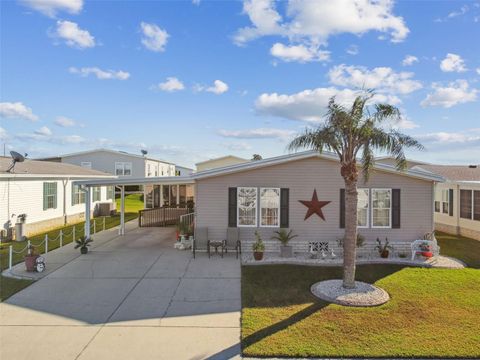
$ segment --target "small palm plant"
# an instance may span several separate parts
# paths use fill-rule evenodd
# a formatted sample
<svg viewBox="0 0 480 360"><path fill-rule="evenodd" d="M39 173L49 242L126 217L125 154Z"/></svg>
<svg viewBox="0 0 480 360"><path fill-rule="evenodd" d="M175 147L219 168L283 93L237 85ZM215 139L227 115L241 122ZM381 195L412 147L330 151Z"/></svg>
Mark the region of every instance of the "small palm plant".
<svg viewBox="0 0 480 360"><path fill-rule="evenodd" d="M281 257L291 257L293 256L293 252L292 247L288 245L289 241L298 236L293 234L293 230L290 230L288 233L286 229L280 229L279 231L275 231L273 237L272 235L271 239L275 239L281 242L282 246L280 248Z"/></svg>
<svg viewBox="0 0 480 360"><path fill-rule="evenodd" d="M81 254L85 254L88 253L88 247L90 246L93 241L92 239L85 236L84 236L79 239L76 239L75 242L76 242L75 249L76 249L80 248Z"/></svg>

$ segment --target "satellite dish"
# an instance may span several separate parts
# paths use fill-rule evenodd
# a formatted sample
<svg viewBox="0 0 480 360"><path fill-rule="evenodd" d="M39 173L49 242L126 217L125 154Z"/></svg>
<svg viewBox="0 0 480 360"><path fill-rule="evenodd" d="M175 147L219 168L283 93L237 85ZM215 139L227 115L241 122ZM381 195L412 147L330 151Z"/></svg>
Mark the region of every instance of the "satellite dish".
<svg viewBox="0 0 480 360"><path fill-rule="evenodd" d="M12 162L10 166L6 171L12 173L17 162L23 162L25 159L25 157L19 153L15 151L10 151L11 156L12 158Z"/></svg>
<svg viewBox="0 0 480 360"><path fill-rule="evenodd" d="M143 149L142 148L141 152L145 157L148 153L148 151Z"/></svg>

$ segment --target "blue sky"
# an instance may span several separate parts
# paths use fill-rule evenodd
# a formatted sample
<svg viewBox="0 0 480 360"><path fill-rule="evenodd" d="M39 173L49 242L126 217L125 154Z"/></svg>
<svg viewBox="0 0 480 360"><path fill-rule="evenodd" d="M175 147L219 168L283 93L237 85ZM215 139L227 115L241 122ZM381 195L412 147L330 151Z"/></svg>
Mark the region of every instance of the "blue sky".
<svg viewBox="0 0 480 360"><path fill-rule="evenodd" d="M363 0L338 2L290 1L131 1L23 0L1 2L0 95L0 139L7 147L37 157L104 147L139 153L141 148L147 148L151 155L189 166L208 158L230 154L247 157L257 153L265 157L283 154L289 139L296 133L321 121L329 97L334 95L346 105L362 86L376 88L377 100L396 104L405 116L401 121L391 125L417 138L427 147L427 151L408 154L413 158L440 163L478 163L480 158L480 44L480 1L408 1L400 2Z"/></svg>

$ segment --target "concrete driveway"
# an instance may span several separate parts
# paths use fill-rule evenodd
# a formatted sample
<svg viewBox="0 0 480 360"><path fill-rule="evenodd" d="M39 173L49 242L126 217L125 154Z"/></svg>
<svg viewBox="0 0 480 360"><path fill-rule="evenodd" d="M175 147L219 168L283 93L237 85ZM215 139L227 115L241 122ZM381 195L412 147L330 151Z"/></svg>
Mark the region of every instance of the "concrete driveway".
<svg viewBox="0 0 480 360"><path fill-rule="evenodd" d="M111 231L110 239L104 239L87 255L74 257L72 248L58 250L58 256L72 256L73 259L0 305L0 359L7 359L184 359L225 359L239 357L240 347L240 261L230 254L223 259L216 255L210 259L203 253L194 260L190 252L172 249L174 234L173 229L155 228L131 229L124 237L115 236Z"/></svg>

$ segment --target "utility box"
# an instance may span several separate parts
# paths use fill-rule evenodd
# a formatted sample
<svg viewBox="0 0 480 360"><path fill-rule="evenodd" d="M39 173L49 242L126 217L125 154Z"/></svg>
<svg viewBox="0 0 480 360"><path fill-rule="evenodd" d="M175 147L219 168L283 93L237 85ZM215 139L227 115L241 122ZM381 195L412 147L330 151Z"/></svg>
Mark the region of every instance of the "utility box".
<svg viewBox="0 0 480 360"><path fill-rule="evenodd" d="M15 225L15 233L16 235L15 240L18 241L23 241L24 239L24 231L25 223L21 222L17 222Z"/></svg>

